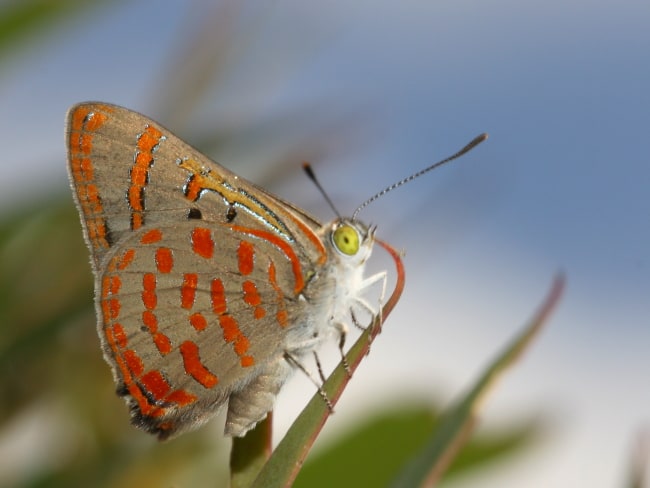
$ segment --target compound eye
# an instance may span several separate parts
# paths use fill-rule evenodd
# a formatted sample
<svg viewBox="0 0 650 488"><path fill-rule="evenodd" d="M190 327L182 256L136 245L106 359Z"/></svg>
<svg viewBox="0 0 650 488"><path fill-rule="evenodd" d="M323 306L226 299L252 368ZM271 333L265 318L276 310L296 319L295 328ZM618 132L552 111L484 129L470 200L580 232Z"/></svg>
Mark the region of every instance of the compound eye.
<svg viewBox="0 0 650 488"><path fill-rule="evenodd" d="M359 235L356 229L349 225L345 224L338 227L333 233L332 238L333 243L337 250L344 254L352 256L356 254L359 250L360 245L359 240Z"/></svg>

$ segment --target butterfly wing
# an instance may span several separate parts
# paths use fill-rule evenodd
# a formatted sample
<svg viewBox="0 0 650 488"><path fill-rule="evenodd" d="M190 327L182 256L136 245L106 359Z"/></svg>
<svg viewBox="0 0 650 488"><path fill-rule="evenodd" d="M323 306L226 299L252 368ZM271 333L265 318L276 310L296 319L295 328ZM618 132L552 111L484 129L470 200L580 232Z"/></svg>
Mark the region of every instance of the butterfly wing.
<svg viewBox="0 0 650 488"><path fill-rule="evenodd" d="M282 357L285 334L300 318L299 296L310 279L326 261L326 250L315 231L319 226L318 221L216 164L154 122L137 113L113 105L90 103L73 106L68 115L67 137L70 180L80 213L94 271L99 333L107 361L112 366L119 393L127 397L136 424L165 438L203 423L232 394L270 375L278 376L271 383L258 386L277 391L287 373Z"/></svg>

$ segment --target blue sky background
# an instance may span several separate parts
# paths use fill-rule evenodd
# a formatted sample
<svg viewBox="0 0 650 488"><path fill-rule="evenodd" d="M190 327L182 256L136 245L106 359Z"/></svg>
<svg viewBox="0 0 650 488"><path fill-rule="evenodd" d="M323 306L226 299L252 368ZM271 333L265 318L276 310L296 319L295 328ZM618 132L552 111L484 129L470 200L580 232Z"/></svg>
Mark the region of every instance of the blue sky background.
<svg viewBox="0 0 650 488"><path fill-rule="evenodd" d="M71 15L62 28L42 33L29 48L11 54L0 77L0 127L3 155L0 165L0 204L3 210L48 193L66 192L64 116L68 106L83 100L103 100L147 113L193 144L204 144L219 135L210 157L327 220L333 215L300 170L299 162L310 159L329 194L344 214L388 184L456 151L481 131L491 138L464 158L384 197L362 213L362 219L378 224L381 238L406 251L407 287L403 298L342 400L325 436L361 416L376 403L394 402L398 396L442 398L447 403L467 388L489 359L517 332L544 296L554 274L562 268L569 279L565 297L540 341L494 392L487 403L483 428L537 416L549 420L549 435L510 465L481 472L480 478L458 480L452 486L603 487L622 485L635 438L650 422L650 167L648 153L650 110L650 2L588 2L583 0L528 2L466 0L453 2L298 2L249 2L219 11L204 2L125 2ZM214 85L188 115L178 109L176 85L210 62L211 44L219 54ZM298 377L281 397L276 413L281 430L314 391ZM203 35L206 52L183 51Z"/></svg>

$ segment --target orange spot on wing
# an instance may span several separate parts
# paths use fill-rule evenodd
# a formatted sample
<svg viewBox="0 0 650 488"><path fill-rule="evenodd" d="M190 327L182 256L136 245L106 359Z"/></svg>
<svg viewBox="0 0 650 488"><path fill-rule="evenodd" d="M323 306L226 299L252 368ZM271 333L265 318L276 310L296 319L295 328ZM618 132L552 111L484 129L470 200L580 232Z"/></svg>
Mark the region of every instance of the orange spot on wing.
<svg viewBox="0 0 650 488"><path fill-rule="evenodd" d="M134 376L139 377L143 372L144 368L142 360L136 352L132 350L125 350L123 353L123 357L129 372Z"/></svg>
<svg viewBox="0 0 650 488"><path fill-rule="evenodd" d="M302 269L301 264L290 244L272 233L261 230L233 225L229 227L238 232L258 237L265 240L282 251L290 262L294 277L294 290L297 295L304 287L304 279L302 275Z"/></svg>
<svg viewBox="0 0 650 488"><path fill-rule="evenodd" d="M189 393L184 390L176 390L171 393L165 398L165 402L171 403L175 403L180 406L185 406L190 404L196 401L197 397Z"/></svg>
<svg viewBox="0 0 650 488"><path fill-rule="evenodd" d="M281 327L286 327L288 324L288 315L286 311L287 310L281 310L276 313L276 318Z"/></svg>
<svg viewBox="0 0 650 488"><path fill-rule="evenodd" d="M109 313L108 317L112 320L118 319L121 306L121 305L120 301L116 298L112 298L106 300L108 308Z"/></svg>
<svg viewBox="0 0 650 488"><path fill-rule="evenodd" d="M229 315L221 315L219 318L219 322L223 332L224 340L229 343L234 342L233 347L234 351L240 358L242 366L251 365L255 362L253 356L244 356L250 346L249 340L241 331L235 318Z"/></svg>
<svg viewBox="0 0 650 488"><path fill-rule="evenodd" d="M170 353L172 349L172 345L170 340L168 336L162 333L158 332L153 335L153 339L156 346L159 352L163 355Z"/></svg>
<svg viewBox="0 0 650 488"><path fill-rule="evenodd" d="M143 323L151 333L155 333L157 331L158 323L157 317L151 311L147 310L142 313L142 321Z"/></svg>
<svg viewBox="0 0 650 488"><path fill-rule="evenodd" d="M93 213L100 213L103 209L100 200L98 187L94 184L88 184L86 187L86 204L89 206L89 210Z"/></svg>
<svg viewBox="0 0 650 488"><path fill-rule="evenodd" d="M140 152L136 154L135 160L134 171L131 172L131 180L132 184L137 185L139 182L141 186L145 185L148 179L148 170L150 165L153 161L153 158L150 152ZM140 148L140 145L137 146Z"/></svg>
<svg viewBox="0 0 650 488"><path fill-rule="evenodd" d="M256 286L254 282L247 280L243 284L244 299L245 303L254 307L254 316L256 319L260 319L264 317L266 313L265 309L259 305L263 302L262 301Z"/></svg>
<svg viewBox="0 0 650 488"><path fill-rule="evenodd" d="M109 292L114 295L118 293L121 287L121 280L119 276L115 275L114 275L110 277L110 283Z"/></svg>
<svg viewBox="0 0 650 488"><path fill-rule="evenodd" d="M147 126L139 136L137 142L137 151L135 156L134 163L130 171L130 185L127 192L128 203L131 210L131 228L134 230L138 229L144 224L144 190L148 182L149 176L149 171L154 161L152 153L153 149L160 141L162 134L159 130L151 126Z"/></svg>
<svg viewBox="0 0 650 488"><path fill-rule="evenodd" d="M238 337L240 333L237 321L233 317L229 315L222 315L218 317L221 329L222 327L224 340L227 342L232 342Z"/></svg>
<svg viewBox="0 0 650 488"><path fill-rule="evenodd" d="M84 125L84 121L89 112L88 108L84 107L78 107L72 112L71 117L71 121L70 125L71 129L71 132L76 132L81 131Z"/></svg>
<svg viewBox="0 0 650 488"><path fill-rule="evenodd" d="M148 310L154 310L157 306L156 283L156 276L152 273L145 273L143 276L143 286L142 299L143 303Z"/></svg>
<svg viewBox="0 0 650 488"><path fill-rule="evenodd" d="M236 340L234 344L234 349L236 353L240 356L242 356L249 349L250 345L249 341L244 335L240 333Z"/></svg>
<svg viewBox="0 0 650 488"><path fill-rule="evenodd" d="M171 389L169 384L158 370L152 370L141 376L140 381L141 385L157 400L163 400Z"/></svg>
<svg viewBox="0 0 650 488"><path fill-rule="evenodd" d="M189 321L193 328L197 330L197 331L201 331L207 328L207 321L204 316L200 313L195 313L191 315L190 314Z"/></svg>
<svg viewBox="0 0 650 488"><path fill-rule="evenodd" d="M161 354L165 355L172 351L172 347L171 342L168 336L158 331L158 321L156 315L147 310L142 313L142 321L152 335L154 343Z"/></svg>
<svg viewBox="0 0 650 488"><path fill-rule="evenodd" d="M142 214L137 212L133 212L131 216L131 228L134 230L141 228L144 223L144 219Z"/></svg>
<svg viewBox="0 0 650 488"><path fill-rule="evenodd" d="M240 360L240 363L242 367L249 367L254 365L255 361L253 357L251 356L242 356Z"/></svg>
<svg viewBox="0 0 650 488"><path fill-rule="evenodd" d="M251 306L255 306L261 304L261 298L256 287L255 283L249 280L245 280L242 286L244 294L244 301Z"/></svg>
<svg viewBox="0 0 650 488"><path fill-rule="evenodd" d="M79 134L78 141L76 147L78 147L79 151L84 154L90 154L92 150L92 143L93 135L89 134Z"/></svg>
<svg viewBox="0 0 650 488"><path fill-rule="evenodd" d="M139 186L143 186L147 183L148 175L148 170L142 166L136 165L132 167L130 176L132 184ZM138 158L142 155L140 154L136 157Z"/></svg>
<svg viewBox="0 0 650 488"><path fill-rule="evenodd" d="M225 314L227 305L226 301L224 286L220 279L213 279L211 283L211 297L213 312L218 315Z"/></svg>
<svg viewBox="0 0 650 488"><path fill-rule="evenodd" d="M83 176L85 180L90 181L94 179L94 168L92 162L90 158L81 158L79 165L79 169Z"/></svg>
<svg viewBox="0 0 650 488"><path fill-rule="evenodd" d="M185 341L180 346L180 351L183 358L184 367L187 374L188 374L203 386L206 388L211 388L218 384L218 380L217 376L210 372L203 364L200 359L198 346L193 341Z"/></svg>
<svg viewBox="0 0 650 488"><path fill-rule="evenodd" d="M95 131L102 127L109 117L105 114L100 112L93 112L89 117L85 125L85 129L89 131Z"/></svg>
<svg viewBox="0 0 650 488"><path fill-rule="evenodd" d="M119 276L115 275L108 275L103 277L102 282L102 298L106 298L111 295L115 295L119 292L121 285L121 280Z"/></svg>
<svg viewBox="0 0 650 488"><path fill-rule="evenodd" d="M90 158L84 158L70 157L70 164L75 182L82 184L94 180L94 169Z"/></svg>
<svg viewBox="0 0 650 488"><path fill-rule="evenodd" d="M279 309L276 314L276 319L281 327L285 327L288 323L288 314L286 311L284 303L284 294L279 286L277 282L276 274L276 270L272 261L269 265L268 274L269 272L269 281L276 292L277 296L277 304Z"/></svg>
<svg viewBox="0 0 650 488"><path fill-rule="evenodd" d="M254 246L250 242L246 241L241 241L238 248L238 258L239 270L242 275L246 275L250 274L253 270L254 266Z"/></svg>
<svg viewBox="0 0 650 488"><path fill-rule="evenodd" d="M191 201L196 201L200 195L202 188L200 184L194 176L195 175L190 175L184 187L184 192L186 197Z"/></svg>
<svg viewBox="0 0 650 488"><path fill-rule="evenodd" d="M130 186L127 193L129 206L133 210L132 214L133 218L136 214L137 215L144 210L143 206L142 191L143 188L140 186Z"/></svg>
<svg viewBox="0 0 650 488"><path fill-rule="evenodd" d="M123 328L120 324L117 323L112 326L112 336L117 346L121 348L126 348L127 344L127 337L125 332Z"/></svg>
<svg viewBox="0 0 650 488"><path fill-rule="evenodd" d="M193 229L191 236L191 240L193 247L193 251L200 256L208 259L213 256L214 248L214 242L211 236L211 233L209 229L198 227Z"/></svg>
<svg viewBox="0 0 650 488"><path fill-rule="evenodd" d="M148 231L144 234L143 235L140 241L143 244L150 244L158 242L162 239L162 232L158 229L151 229L153 230Z"/></svg>
<svg viewBox="0 0 650 488"><path fill-rule="evenodd" d="M138 146L142 151L151 152L154 148L155 145L159 143L162 133L156 128L151 126L147 126L145 130L142 134L138 140Z"/></svg>
<svg viewBox="0 0 650 488"><path fill-rule="evenodd" d="M127 249L122 256L120 260L117 264L117 269L122 270L123 270L129 266L133 260L135 254L135 250L133 249Z"/></svg>
<svg viewBox="0 0 650 488"><path fill-rule="evenodd" d="M168 273L172 271L173 265L173 255L171 249L167 248L160 248L156 250L155 260L158 271L162 273Z"/></svg>
<svg viewBox="0 0 650 488"><path fill-rule="evenodd" d="M195 296L198 280L197 274L193 273L189 273L184 275L183 283L181 289L181 306L186 309L190 309L194 305Z"/></svg>

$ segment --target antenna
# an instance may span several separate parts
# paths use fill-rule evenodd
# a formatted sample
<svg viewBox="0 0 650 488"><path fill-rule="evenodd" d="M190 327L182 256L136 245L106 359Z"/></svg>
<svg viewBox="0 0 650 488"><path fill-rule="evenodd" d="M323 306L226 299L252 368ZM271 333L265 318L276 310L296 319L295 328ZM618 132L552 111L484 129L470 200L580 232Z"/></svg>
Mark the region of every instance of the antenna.
<svg viewBox="0 0 650 488"><path fill-rule="evenodd" d="M375 200L387 193L413 180L434 169L458 158L468 152L488 138L488 134L484 133L476 137L460 150L451 156L413 174L385 188L371 197L360 205L354 212L352 216L352 220L355 220L359 212ZM329 200L326 195L327 200Z"/></svg>
<svg viewBox="0 0 650 488"><path fill-rule="evenodd" d="M323 188L317 178L309 162L303 162L302 165L303 169L312 182L314 183L336 215L336 216L340 218L340 214L328 195Z"/></svg>

